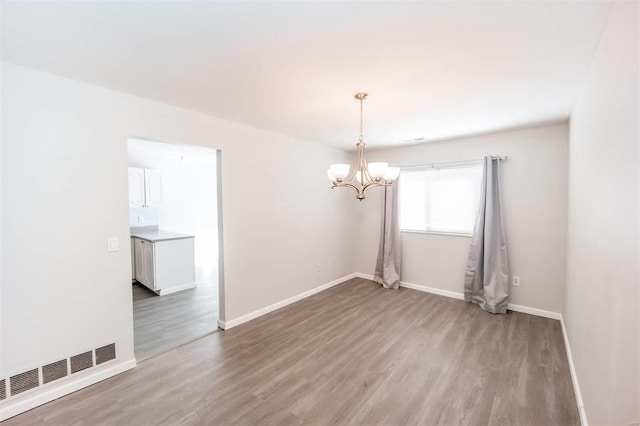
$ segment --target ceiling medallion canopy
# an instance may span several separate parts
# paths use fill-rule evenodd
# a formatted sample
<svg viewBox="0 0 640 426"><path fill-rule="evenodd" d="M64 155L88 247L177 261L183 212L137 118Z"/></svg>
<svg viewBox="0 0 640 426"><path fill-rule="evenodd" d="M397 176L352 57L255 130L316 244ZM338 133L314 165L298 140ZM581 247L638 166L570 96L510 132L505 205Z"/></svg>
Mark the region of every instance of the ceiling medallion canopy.
<svg viewBox="0 0 640 426"><path fill-rule="evenodd" d="M357 193L357 199L361 200L365 198L365 194L366 190L372 187L383 186L390 186L398 178L400 170L399 167L391 167L385 162L375 162L367 163L365 153L365 145L363 134L363 101L368 98L368 94L360 92L355 94L354 98L360 102L360 132L359 139L356 145L357 149L357 158L355 166L352 171L349 164L332 164L327 171L328 177L332 183L332 188L341 187L349 187L354 189Z"/></svg>

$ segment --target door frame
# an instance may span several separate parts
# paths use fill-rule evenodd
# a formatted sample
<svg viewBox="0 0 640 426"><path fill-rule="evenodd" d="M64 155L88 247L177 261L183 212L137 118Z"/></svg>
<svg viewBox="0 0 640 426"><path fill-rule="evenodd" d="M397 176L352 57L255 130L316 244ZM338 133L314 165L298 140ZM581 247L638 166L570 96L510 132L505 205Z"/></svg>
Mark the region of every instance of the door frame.
<svg viewBox="0 0 640 426"><path fill-rule="evenodd" d="M226 322L226 310L224 269L225 265L224 256L224 237L223 214L222 165L222 150L214 147L180 142L168 142L150 138L131 135L127 137L127 148L129 145L129 140L134 139L156 143L180 146L211 151L215 151L216 163L216 198L217 220L218 268L218 321L216 325L221 330L220 324ZM134 326L132 321L132 334L135 340Z"/></svg>

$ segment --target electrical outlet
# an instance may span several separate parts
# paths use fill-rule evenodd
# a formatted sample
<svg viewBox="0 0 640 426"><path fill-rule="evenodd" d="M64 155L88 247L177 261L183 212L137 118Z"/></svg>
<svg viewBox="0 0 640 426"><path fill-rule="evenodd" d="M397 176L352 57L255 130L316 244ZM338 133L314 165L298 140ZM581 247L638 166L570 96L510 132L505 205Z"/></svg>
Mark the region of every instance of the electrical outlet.
<svg viewBox="0 0 640 426"><path fill-rule="evenodd" d="M512 281L513 286L519 286L520 284L520 277L518 276L513 276Z"/></svg>

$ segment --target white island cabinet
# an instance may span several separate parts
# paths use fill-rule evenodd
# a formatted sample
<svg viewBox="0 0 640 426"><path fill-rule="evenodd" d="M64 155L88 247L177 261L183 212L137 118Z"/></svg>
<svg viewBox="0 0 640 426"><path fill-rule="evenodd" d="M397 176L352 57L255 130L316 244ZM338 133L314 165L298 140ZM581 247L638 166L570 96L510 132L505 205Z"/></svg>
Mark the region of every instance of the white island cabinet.
<svg viewBox="0 0 640 426"><path fill-rule="evenodd" d="M155 230L132 233L134 256L134 279L159 295L164 295L195 287L194 242L194 236Z"/></svg>

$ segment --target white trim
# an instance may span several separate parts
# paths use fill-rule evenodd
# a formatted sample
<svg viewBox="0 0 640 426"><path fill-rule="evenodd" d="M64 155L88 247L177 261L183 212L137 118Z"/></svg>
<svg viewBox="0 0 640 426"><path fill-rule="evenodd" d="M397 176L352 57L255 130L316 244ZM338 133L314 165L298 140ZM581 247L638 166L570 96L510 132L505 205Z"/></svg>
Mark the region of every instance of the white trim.
<svg viewBox="0 0 640 426"><path fill-rule="evenodd" d="M374 276L373 275L356 272L354 275L355 275L355 277L361 278L374 281L373 280Z"/></svg>
<svg viewBox="0 0 640 426"><path fill-rule="evenodd" d="M17 396L7 400L0 404L0 421L2 421L61 397L116 375L133 368L136 366L136 360L133 358L102 368L96 368L76 377L68 376L69 379L57 384L53 383L45 385L23 397Z"/></svg>
<svg viewBox="0 0 640 426"><path fill-rule="evenodd" d="M190 283L172 287L164 289L160 289L157 293L162 296L167 295L178 292L184 290L194 288L197 286L197 282L192 282L194 283Z"/></svg>
<svg viewBox="0 0 640 426"><path fill-rule="evenodd" d="M588 426L587 417L583 401L573 359L565 324L564 320L562 315L560 315L560 320L569 367L573 386L574 392L582 426Z"/></svg>
<svg viewBox="0 0 640 426"><path fill-rule="evenodd" d="M541 309L518 305L513 304L509 303L507 306L507 309L512 311L524 313L556 320L560 320L562 316L560 313Z"/></svg>
<svg viewBox="0 0 640 426"><path fill-rule="evenodd" d="M418 284L401 281L399 286L406 288L448 297L460 300L464 300L464 294L461 293ZM561 320L562 316L561 314L556 312L514 304L508 304L507 309L512 311L524 313L533 315L557 320ZM373 276L368 274L356 273L356 277L373 280Z"/></svg>
<svg viewBox="0 0 640 426"><path fill-rule="evenodd" d="M352 273L299 294L249 313L229 321L218 321L218 326L224 330L228 330L239 325L266 314L296 302L300 300L347 281L357 276L357 273Z"/></svg>
<svg viewBox="0 0 640 426"><path fill-rule="evenodd" d="M400 286L402 287L420 291L429 293L448 297L460 300L464 300L464 294L450 291L422 285L401 281Z"/></svg>

